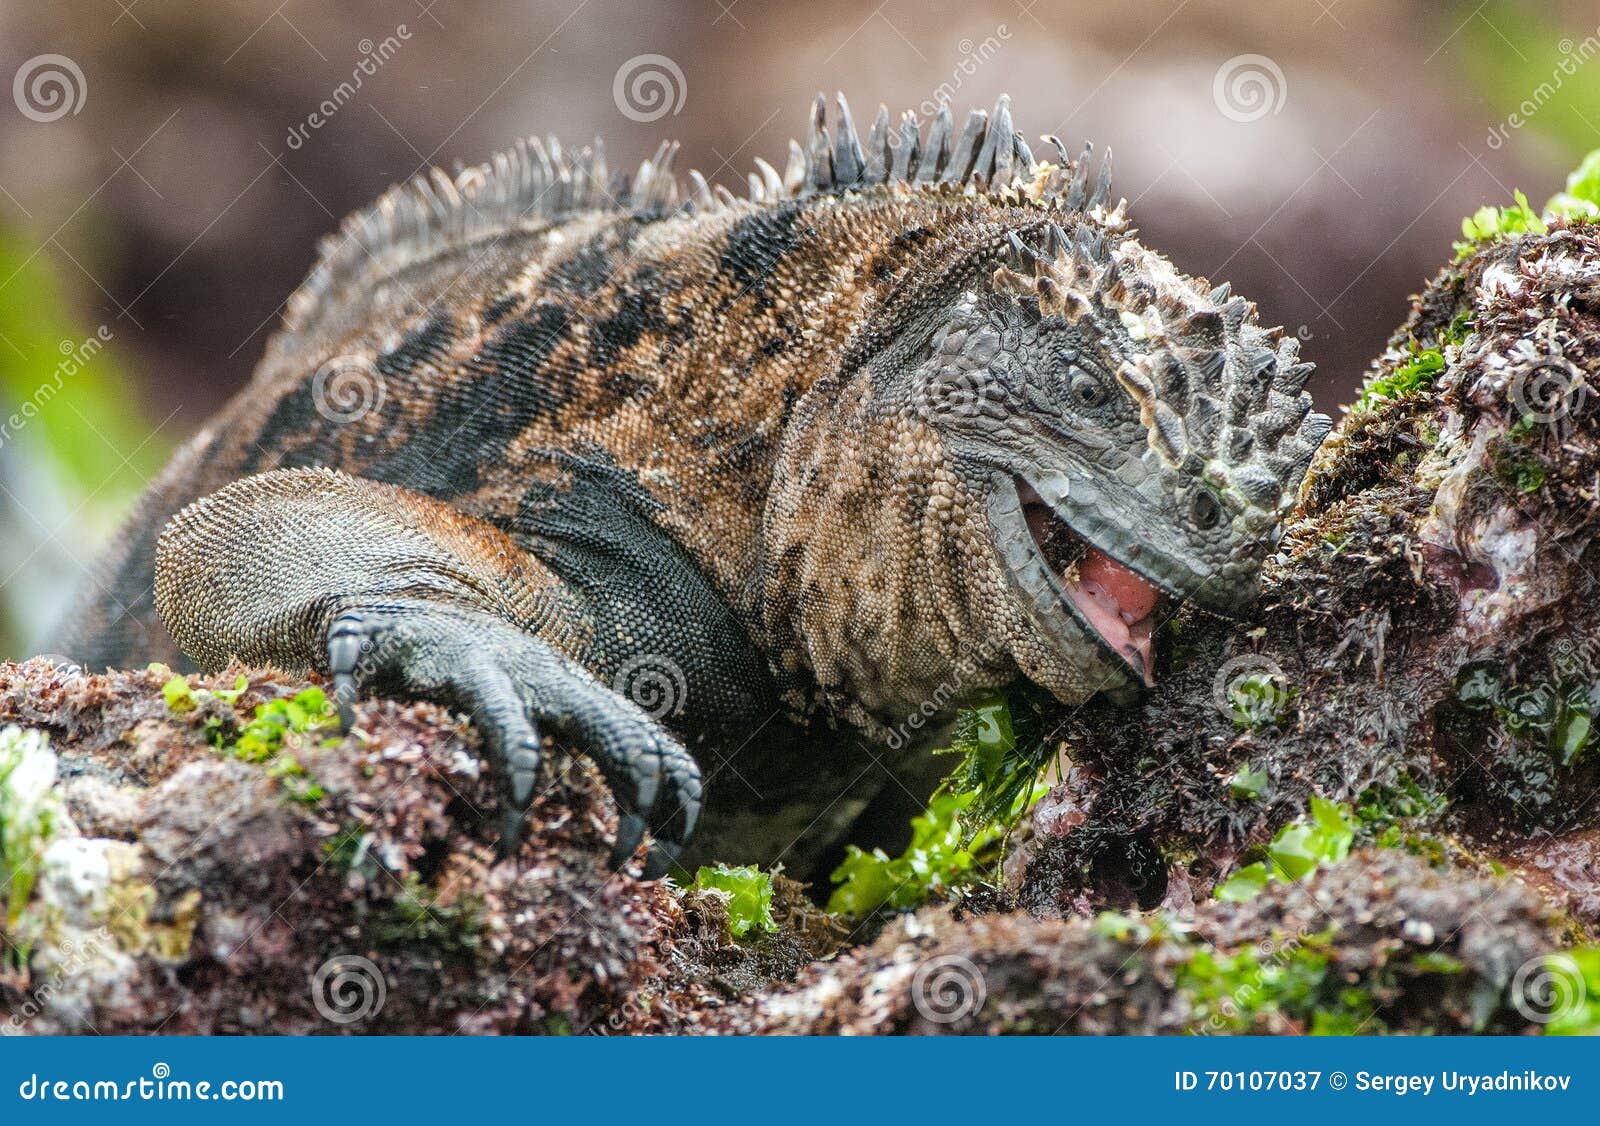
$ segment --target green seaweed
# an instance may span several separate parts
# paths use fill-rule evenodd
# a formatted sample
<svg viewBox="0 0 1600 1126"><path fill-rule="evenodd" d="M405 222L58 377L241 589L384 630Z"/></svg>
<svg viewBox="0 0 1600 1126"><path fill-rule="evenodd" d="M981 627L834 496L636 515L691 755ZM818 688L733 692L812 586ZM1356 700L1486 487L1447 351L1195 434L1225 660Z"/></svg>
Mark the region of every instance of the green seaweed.
<svg viewBox="0 0 1600 1126"><path fill-rule="evenodd" d="M957 716L951 748L936 753L960 754L962 759L933 796L926 811L912 820L912 841L901 854L892 858L879 847L869 852L854 845L847 846L845 859L830 875L836 886L828 902L828 911L862 917L882 908L907 911L979 878L1019 817L1048 790L1039 780L1048 743L1035 732L1032 712L998 699L963 711Z"/></svg>
<svg viewBox="0 0 1600 1126"><path fill-rule="evenodd" d="M1385 375L1372 377L1363 387L1357 402L1358 409L1372 409L1381 403L1395 400L1431 388L1438 376L1448 366L1440 348L1421 348L1413 341L1411 355Z"/></svg>
<svg viewBox="0 0 1600 1126"><path fill-rule="evenodd" d="M1464 671L1457 681L1457 700L1469 711L1492 714L1512 737L1528 745L1544 749L1559 766L1571 767L1587 755L1593 745L1593 717L1600 704L1600 683L1583 679L1519 684L1506 684L1494 669L1479 664Z"/></svg>
<svg viewBox="0 0 1600 1126"><path fill-rule="evenodd" d="M422 944L431 949L467 956L475 953L479 947L482 930L483 901L475 897L467 897L458 902L446 904L440 902L437 892L425 883L417 872L407 872L400 891L376 926L378 943L385 945Z"/></svg>
<svg viewBox="0 0 1600 1126"><path fill-rule="evenodd" d="M777 924L772 914L774 890L771 875L753 866L733 866L720 863L713 866L701 866L695 874L693 886L696 891L716 893L724 901L730 936L737 940L753 932L764 933L776 930Z"/></svg>
<svg viewBox="0 0 1600 1126"><path fill-rule="evenodd" d="M960 710L953 726L950 746L931 752L938 755L961 755L961 761L941 785L941 791L973 795L960 809L960 821L971 839L998 826L1003 836L1042 793L1038 786L1039 778L1055 747L1045 736L1038 713L1025 693L1018 693Z"/></svg>
<svg viewBox="0 0 1600 1126"><path fill-rule="evenodd" d="M1551 1019L1544 1029L1546 1035L1600 1035L1600 945L1587 945L1550 955L1545 962L1544 969L1553 988L1554 1008Z"/></svg>
<svg viewBox="0 0 1600 1126"><path fill-rule="evenodd" d="M1198 947L1177 971L1177 986L1191 1004L1190 1026L1193 1031L1243 1033L1257 1029L1262 1019L1276 1013L1305 1026L1312 1035L1345 1035L1382 1030L1373 1024L1374 1004L1368 991L1346 985L1330 972L1330 932L1298 939L1277 937L1259 946L1247 946L1232 954Z"/></svg>
<svg viewBox="0 0 1600 1126"><path fill-rule="evenodd" d="M1458 260L1467 258L1485 244L1499 239L1531 233L1544 234L1549 229L1545 219L1531 208L1524 193L1517 189L1513 194L1513 205L1485 205L1461 221L1463 240L1453 244Z"/></svg>
<svg viewBox="0 0 1600 1126"><path fill-rule="evenodd" d="M980 832L970 838L959 816L977 797L970 791L961 794L946 792L935 795L926 811L912 820L913 840L901 854L891 858L880 847L867 852L854 845L847 846L846 857L830 876L836 886L828 902L828 911L862 917L882 907L908 911L971 880L978 853L999 839L999 830Z"/></svg>
<svg viewBox="0 0 1600 1126"><path fill-rule="evenodd" d="M1229 780L1230 792L1234 798L1242 800L1258 800L1266 790L1269 783L1269 777L1265 771L1245 765L1239 768Z"/></svg>
<svg viewBox="0 0 1600 1126"><path fill-rule="evenodd" d="M278 780L286 795L295 802L314 805L327 796L322 786L310 776L293 748L304 740L332 731L336 715L322 689L313 686L302 690L292 697L275 699L257 706L251 719L230 734L230 723L215 715L208 715L203 723L206 739L219 751L246 762L264 765L268 776ZM162 693L169 711L180 716L197 710L206 697L214 697L232 707L248 687L248 678L241 673L232 689L209 690L192 687L184 677L174 675L163 683ZM323 745L332 745L338 739L331 737L323 738ZM164 666L152 666L152 670L164 670Z"/></svg>
<svg viewBox="0 0 1600 1126"><path fill-rule="evenodd" d="M1560 220L1581 221L1600 218L1600 148L1589 152L1567 177L1565 190L1557 193L1548 200L1542 212L1534 212L1522 190L1514 190L1512 205L1486 205L1461 221L1463 240L1452 244L1459 262L1493 241L1522 235L1547 233L1550 223Z"/></svg>
<svg viewBox="0 0 1600 1126"><path fill-rule="evenodd" d="M1262 891L1270 880L1298 881L1323 865L1336 864L1347 858L1356 835L1356 826L1350 806L1313 795L1310 801L1308 813L1280 829L1267 847L1265 859L1243 866L1216 888L1215 898L1233 902L1247 901Z"/></svg>

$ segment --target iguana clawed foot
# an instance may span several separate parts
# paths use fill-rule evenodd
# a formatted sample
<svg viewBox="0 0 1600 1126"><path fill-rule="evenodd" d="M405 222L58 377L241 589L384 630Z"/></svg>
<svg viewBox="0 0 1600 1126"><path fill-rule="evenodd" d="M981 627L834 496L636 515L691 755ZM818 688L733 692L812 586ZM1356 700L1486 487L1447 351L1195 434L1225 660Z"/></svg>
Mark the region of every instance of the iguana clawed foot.
<svg viewBox="0 0 1600 1126"><path fill-rule="evenodd" d="M632 858L648 827L655 838L643 872L647 879L663 875L694 830L702 803L699 768L680 743L649 716L542 641L493 616L475 610L419 601L395 601L347 610L334 619L327 637L327 657L342 727L349 727L358 695L371 691L437 699L465 709L484 738L503 806L500 856L511 855L520 840L542 762L542 730L565 736L600 767L619 803L618 834L610 861L618 868Z"/></svg>

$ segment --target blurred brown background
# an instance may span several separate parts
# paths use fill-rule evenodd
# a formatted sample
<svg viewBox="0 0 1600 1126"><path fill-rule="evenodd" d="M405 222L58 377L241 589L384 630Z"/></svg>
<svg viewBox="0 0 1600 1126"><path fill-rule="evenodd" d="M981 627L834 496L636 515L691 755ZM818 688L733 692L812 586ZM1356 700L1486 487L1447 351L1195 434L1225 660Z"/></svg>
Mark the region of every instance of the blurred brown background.
<svg viewBox="0 0 1600 1126"><path fill-rule="evenodd" d="M1299 335L1321 370L1313 389L1325 410L1340 403L1404 312L1406 297L1447 258L1463 215L1522 186L1538 206L1600 134L1600 15L1592 1L1451 3L1416 0L1125 0L1117 4L990 0L781 3L774 0L632 3L610 0L404 0L331 4L314 0L6 0L0 7L0 78L12 77L11 101L0 98L0 392L33 413L0 429L0 576L6 577L0 657L25 649L144 480L248 375L286 297L312 263L316 240L349 211L428 163L475 162L524 133L550 131L577 142L602 133L614 163L639 159L664 135L684 141L681 163L737 187L757 154L778 164L817 90L845 90L861 121L876 108L982 107L1009 91L1020 129L1114 146L1118 184L1145 239L1190 271L1226 280ZM81 348L98 328L104 348Z"/></svg>

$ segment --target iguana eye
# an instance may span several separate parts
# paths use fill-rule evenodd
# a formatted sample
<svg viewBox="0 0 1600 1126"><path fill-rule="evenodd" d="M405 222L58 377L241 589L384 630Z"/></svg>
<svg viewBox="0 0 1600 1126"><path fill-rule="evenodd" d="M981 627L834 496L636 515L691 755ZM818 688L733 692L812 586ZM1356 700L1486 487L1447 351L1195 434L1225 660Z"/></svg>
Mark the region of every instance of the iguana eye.
<svg viewBox="0 0 1600 1126"><path fill-rule="evenodd" d="M1080 368L1073 367L1068 391L1074 404L1081 407L1092 408L1101 405L1105 399L1105 388L1097 378Z"/></svg>
<svg viewBox="0 0 1600 1126"><path fill-rule="evenodd" d="M1214 494L1207 489L1201 488L1196 491L1190 500L1190 515L1192 523L1201 530L1209 530L1217 526L1222 516L1221 506Z"/></svg>

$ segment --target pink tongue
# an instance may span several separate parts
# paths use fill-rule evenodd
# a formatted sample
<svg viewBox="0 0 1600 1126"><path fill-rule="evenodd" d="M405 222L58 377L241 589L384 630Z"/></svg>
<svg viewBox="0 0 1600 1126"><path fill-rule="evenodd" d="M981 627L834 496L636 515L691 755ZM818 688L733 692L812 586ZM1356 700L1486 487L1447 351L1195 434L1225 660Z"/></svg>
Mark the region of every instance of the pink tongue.
<svg viewBox="0 0 1600 1126"><path fill-rule="evenodd" d="M1151 644L1152 615L1159 600L1159 592L1135 573L1092 547L1079 563L1077 584L1066 584L1069 596L1095 629L1141 673L1146 685L1153 684L1153 652Z"/></svg>
<svg viewBox="0 0 1600 1126"><path fill-rule="evenodd" d="M1090 549L1079 566L1080 585L1086 592L1097 597L1104 596L1113 602L1120 617L1130 625L1147 617L1154 611L1159 598L1157 590L1134 572L1097 550Z"/></svg>

